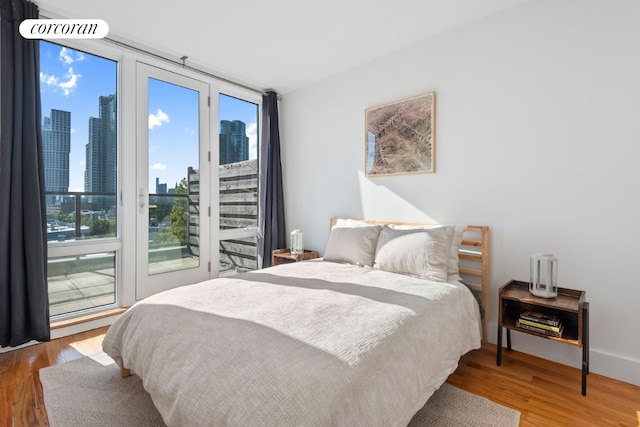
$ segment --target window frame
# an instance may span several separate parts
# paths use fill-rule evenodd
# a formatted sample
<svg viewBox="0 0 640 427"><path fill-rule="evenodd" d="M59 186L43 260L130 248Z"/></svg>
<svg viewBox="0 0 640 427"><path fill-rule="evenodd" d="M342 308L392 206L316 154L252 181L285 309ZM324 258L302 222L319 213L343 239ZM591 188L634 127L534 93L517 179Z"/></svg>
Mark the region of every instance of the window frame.
<svg viewBox="0 0 640 427"><path fill-rule="evenodd" d="M258 131L257 135L258 139L257 153L258 171L258 177L260 176L260 147L262 143L261 138L262 108L262 96L256 93L247 96L247 92L231 86L226 86L218 90L218 95L222 94L255 104L257 107L257 123ZM258 226L220 230L218 224L219 240L224 240L253 237L257 237L259 234L260 205L258 200ZM216 134L216 138L219 133L220 116L218 111L216 121L218 128ZM219 153L216 153L215 163L212 158L212 164L219 165ZM217 199L217 211L216 216L219 217L219 199ZM258 178L258 195L260 191L259 187L260 183ZM219 183L219 175L217 179Z"/></svg>
<svg viewBox="0 0 640 427"><path fill-rule="evenodd" d="M216 150L215 159L212 159L212 168L214 170L216 186L211 189L215 196L215 203L212 199L212 219L216 222L215 226L218 234L216 240L213 235L211 242L218 248L223 241L256 238L256 241L259 245L260 225L260 220L261 216L260 207L260 179L261 159L260 159L262 139L261 131L262 115L262 95L257 93L250 94L233 86L225 85L218 90L218 99L223 95L241 100L250 103L255 104L257 108L256 114L257 126L257 151L256 155L258 180L257 185L257 217L256 226L228 229L220 229L220 203L219 184L220 180L219 173L220 167L219 154L219 150ZM212 249L212 261L215 271L215 277L221 277L220 264L220 251ZM217 139L219 138L220 130L220 112L216 111L216 122L217 129L215 133ZM256 245L256 257L257 269L260 269L259 252L258 248ZM214 182L214 178L212 173L212 182ZM216 146L220 144L216 140ZM214 169L213 165L217 165Z"/></svg>
<svg viewBox="0 0 640 427"><path fill-rule="evenodd" d="M48 242L48 259L66 256L74 256L107 252L115 252L115 274L114 303L76 311L50 316L50 321L54 322L71 318L121 307L122 275L121 269L122 265L123 232L122 228L123 220L122 185L123 178L122 169L122 120L123 102L122 97L123 91L122 82L123 70L122 63L125 55L116 49L111 48L101 41L97 43L84 40L67 39L63 40L46 41L53 44L116 62L117 129L116 182L116 237L109 237L83 240L55 241Z"/></svg>

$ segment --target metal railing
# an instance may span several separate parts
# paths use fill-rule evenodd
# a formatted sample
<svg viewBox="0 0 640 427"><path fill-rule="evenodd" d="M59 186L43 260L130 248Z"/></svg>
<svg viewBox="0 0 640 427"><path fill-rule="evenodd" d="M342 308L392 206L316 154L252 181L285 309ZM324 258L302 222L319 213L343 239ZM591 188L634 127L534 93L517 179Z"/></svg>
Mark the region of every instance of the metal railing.
<svg viewBox="0 0 640 427"><path fill-rule="evenodd" d="M91 192L61 191L53 192L48 190L45 194L45 199L47 210L47 221L50 225L48 232L50 237L55 236L64 237L63 241L72 236L77 240L83 239L87 236L83 233L82 218L83 214L90 214L97 215L116 220L115 208L117 200L117 196L115 192ZM65 222L60 220L60 215L72 215L74 219L72 223L73 227L70 227L71 222ZM107 212L113 209L112 216ZM58 218L53 217L58 214ZM59 240L50 238L49 240Z"/></svg>
<svg viewBox="0 0 640 427"><path fill-rule="evenodd" d="M51 309L54 314L64 314L115 302L115 252L104 252L50 258L49 265ZM200 210L198 206L199 178L196 170L189 173L187 194L163 193L149 193L149 223L150 255L157 264L161 264L163 253L169 250L197 253L197 246L199 242L199 225L196 220ZM56 223L61 228L66 225L68 229L64 240L106 237L116 237L115 230L107 235L95 231L96 219L107 219L115 224L117 217L117 192L86 192L68 191L64 192L46 192L48 209L47 218L53 229L49 240L56 241ZM253 160L220 166L219 202L220 206L220 226L222 230L257 228L258 200L257 161ZM257 269L257 254L256 237L222 239L219 244L220 275ZM155 237L170 226L170 220L165 217L170 212L169 203L172 207L177 204L183 205L188 214L186 236L179 236L180 244L155 242ZM86 293L97 297L82 296ZM67 221L61 220L65 216Z"/></svg>

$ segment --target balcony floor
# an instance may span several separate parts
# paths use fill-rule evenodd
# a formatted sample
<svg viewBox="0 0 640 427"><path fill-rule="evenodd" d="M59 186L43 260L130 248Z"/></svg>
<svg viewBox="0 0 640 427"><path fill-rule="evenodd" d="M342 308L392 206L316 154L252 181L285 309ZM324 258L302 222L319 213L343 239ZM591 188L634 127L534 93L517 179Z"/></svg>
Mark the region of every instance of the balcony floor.
<svg viewBox="0 0 640 427"><path fill-rule="evenodd" d="M94 271L74 273L50 277L48 278L50 311L51 316L83 310L115 303L115 280L112 269Z"/></svg>
<svg viewBox="0 0 640 427"><path fill-rule="evenodd" d="M115 280L112 267L102 270L88 271L48 277L50 312L52 316L90 309L115 303ZM198 263L198 259L188 258L156 262L150 265L150 271L154 274L196 267ZM223 270L220 265L220 276L225 277L236 274L238 270L232 269Z"/></svg>

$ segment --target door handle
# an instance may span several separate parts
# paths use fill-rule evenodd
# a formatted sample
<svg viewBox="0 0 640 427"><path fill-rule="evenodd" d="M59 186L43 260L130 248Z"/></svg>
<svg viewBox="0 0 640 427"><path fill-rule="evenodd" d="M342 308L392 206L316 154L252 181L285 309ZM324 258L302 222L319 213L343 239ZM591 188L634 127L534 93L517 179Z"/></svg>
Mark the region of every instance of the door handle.
<svg viewBox="0 0 640 427"><path fill-rule="evenodd" d="M140 212L141 214L145 212L145 208L147 201L147 196L146 192L144 188L140 188L139 191L139 204Z"/></svg>

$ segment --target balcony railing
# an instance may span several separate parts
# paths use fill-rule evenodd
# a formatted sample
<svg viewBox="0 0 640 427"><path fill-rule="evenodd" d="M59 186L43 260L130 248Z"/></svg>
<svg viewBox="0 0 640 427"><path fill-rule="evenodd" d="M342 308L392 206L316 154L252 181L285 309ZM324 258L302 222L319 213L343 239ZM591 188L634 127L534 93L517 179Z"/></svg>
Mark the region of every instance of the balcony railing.
<svg viewBox="0 0 640 427"><path fill-rule="evenodd" d="M199 231L199 177L196 170L189 170L188 194L149 194L149 251L150 273L161 272L164 264L189 256L199 255ZM53 258L49 258L49 288L51 315L58 315L116 303L115 289L116 252L103 252ZM117 193L95 192L46 192L48 236L49 242L116 237ZM220 182L219 193L221 229L246 229L257 226L258 208L258 193L257 160L242 162L220 166ZM219 271L221 276L228 275L257 268L257 237L225 239L219 242ZM183 207L188 211L185 235L174 236L177 241L163 243L169 236L164 239L158 237L164 232L172 232L170 212L173 207Z"/></svg>
<svg viewBox="0 0 640 427"><path fill-rule="evenodd" d="M68 192L47 192L45 197L47 214L48 236L48 241L83 240L81 239L116 237L116 193L108 192Z"/></svg>

